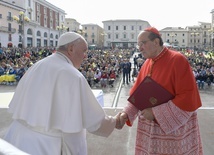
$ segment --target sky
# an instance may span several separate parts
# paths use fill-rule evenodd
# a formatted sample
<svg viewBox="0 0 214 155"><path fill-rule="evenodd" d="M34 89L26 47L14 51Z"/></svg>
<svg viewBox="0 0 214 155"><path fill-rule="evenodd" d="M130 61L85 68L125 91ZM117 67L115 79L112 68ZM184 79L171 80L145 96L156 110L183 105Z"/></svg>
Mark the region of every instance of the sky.
<svg viewBox="0 0 214 155"><path fill-rule="evenodd" d="M69 18L73 18L77 20L81 24L96 24L103 27L102 21L109 20L127 19L142 20L149 22L150 25L155 27L160 30L166 27L180 27L184 28L187 26L199 25L198 22L207 22L211 23L211 12L214 8L214 0L145 0L109 0L104 1L98 0L66 0L68 1L60 0L45 0L52 4L64 10L67 15L64 17Z"/></svg>

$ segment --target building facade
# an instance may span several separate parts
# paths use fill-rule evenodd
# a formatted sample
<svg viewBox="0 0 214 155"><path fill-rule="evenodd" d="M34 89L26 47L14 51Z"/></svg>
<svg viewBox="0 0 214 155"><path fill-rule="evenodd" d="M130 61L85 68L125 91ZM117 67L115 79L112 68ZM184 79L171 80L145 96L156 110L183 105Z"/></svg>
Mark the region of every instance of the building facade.
<svg viewBox="0 0 214 155"><path fill-rule="evenodd" d="M8 43L12 43L14 47L38 47L57 46L59 36L63 30L59 29L58 26L65 22L65 15L66 15L65 11L57 7L46 1L42 0L2 0L0 3L0 9L7 8L7 11L1 12L1 16L0 20L1 24L8 16L13 20L9 21L5 21L11 24L10 25L4 24L8 29L15 29L15 32L12 36L10 32L4 32L0 31L0 36L11 36L12 39L6 40L10 37L3 37L7 39L5 40L0 40L3 47L8 47ZM24 20L28 18L30 20Z"/></svg>
<svg viewBox="0 0 214 155"><path fill-rule="evenodd" d="M5 1L0 1L0 7L1 11L0 16L0 47L13 47L14 45L18 45L19 41L18 28L19 28L17 23L14 24L12 15L17 14L21 11L22 11L26 10L18 6L12 4Z"/></svg>
<svg viewBox="0 0 214 155"><path fill-rule="evenodd" d="M147 27L151 26L150 25L147 21L139 20L105 20L107 21L103 21L104 27L104 47L111 48L132 48L136 46L137 44L137 36L139 33L141 31Z"/></svg>
<svg viewBox="0 0 214 155"><path fill-rule="evenodd" d="M77 19L69 18L65 18L65 26L66 26L68 31L72 31L75 32L79 31L80 27L80 23L75 20Z"/></svg>
<svg viewBox="0 0 214 155"><path fill-rule="evenodd" d="M171 45L180 48L187 48L195 50L202 50L206 49L207 50L212 49L212 41L211 36L212 38L211 31L211 23L199 22L199 25L191 26L187 26L186 28L176 27L168 27L161 30L160 31L163 41L170 44Z"/></svg>
<svg viewBox="0 0 214 155"><path fill-rule="evenodd" d="M82 26L82 34L83 36L86 40L88 42L89 48L93 49L93 48L97 49L101 49L103 48L104 38L104 34L103 27L102 29L99 25L95 24L84 24L80 25Z"/></svg>

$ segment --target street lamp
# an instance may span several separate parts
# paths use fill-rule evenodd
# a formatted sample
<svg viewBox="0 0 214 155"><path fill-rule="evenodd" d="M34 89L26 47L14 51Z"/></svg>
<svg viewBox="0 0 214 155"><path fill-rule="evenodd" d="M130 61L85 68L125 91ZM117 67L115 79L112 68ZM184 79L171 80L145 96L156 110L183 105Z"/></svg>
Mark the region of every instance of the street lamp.
<svg viewBox="0 0 214 155"><path fill-rule="evenodd" d="M19 16L14 15L13 17L13 21L14 19L19 25L19 33L21 34L22 40L21 39L22 43L22 48L24 48L25 44L25 36L24 27L25 23L27 23L31 20L26 16L25 16L23 11L20 11L19 14Z"/></svg>
<svg viewBox="0 0 214 155"><path fill-rule="evenodd" d="M59 30L59 36L65 32L68 31L68 27L64 26L63 22L61 25L62 26L57 26L56 29Z"/></svg>
<svg viewBox="0 0 214 155"><path fill-rule="evenodd" d="M191 35L193 35L194 41L194 53L196 49L195 43L196 45L196 40L195 39L197 35L198 37L199 33L197 32L192 32Z"/></svg>
<svg viewBox="0 0 214 155"><path fill-rule="evenodd" d="M83 36L85 33L85 31L81 29L80 29L76 32Z"/></svg>

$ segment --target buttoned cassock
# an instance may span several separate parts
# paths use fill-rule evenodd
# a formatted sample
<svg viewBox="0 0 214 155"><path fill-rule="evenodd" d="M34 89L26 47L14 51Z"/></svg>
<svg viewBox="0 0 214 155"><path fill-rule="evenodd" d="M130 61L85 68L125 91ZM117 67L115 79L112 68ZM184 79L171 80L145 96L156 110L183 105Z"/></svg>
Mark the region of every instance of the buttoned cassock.
<svg viewBox="0 0 214 155"><path fill-rule="evenodd" d="M146 76L151 75L152 79L153 79L173 94L175 98L165 103L152 108L153 113L156 121L151 121L143 118L138 120L137 134L136 139L135 154L138 155L146 154L147 155L202 155L203 153L201 140L198 122L197 113L197 109L201 106L201 102L198 90L195 79L192 73L192 69L189 64L187 60L181 53L174 51L170 50L165 47L161 53L157 57L153 59L147 59L143 65L139 73L136 81L133 87L130 91L130 95L133 92L144 78ZM130 103L123 110L128 114L129 120L126 125L132 126L133 122L137 118L139 110Z"/></svg>

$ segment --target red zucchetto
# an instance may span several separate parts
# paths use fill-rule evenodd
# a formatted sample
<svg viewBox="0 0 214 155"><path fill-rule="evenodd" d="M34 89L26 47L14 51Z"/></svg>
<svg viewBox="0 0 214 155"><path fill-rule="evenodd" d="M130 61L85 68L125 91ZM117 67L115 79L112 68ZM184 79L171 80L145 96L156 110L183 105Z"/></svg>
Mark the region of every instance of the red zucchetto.
<svg viewBox="0 0 214 155"><path fill-rule="evenodd" d="M146 31L154 33L160 36L161 36L159 32L156 28L152 27L149 27L143 30Z"/></svg>

